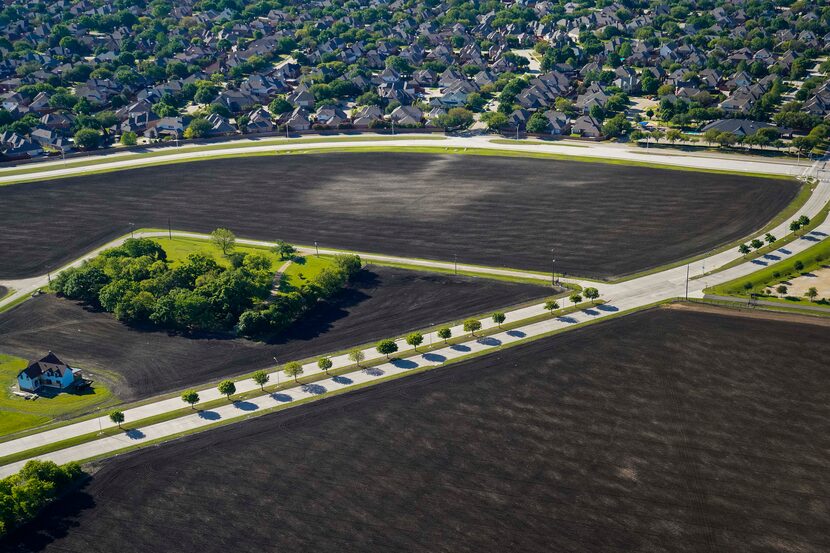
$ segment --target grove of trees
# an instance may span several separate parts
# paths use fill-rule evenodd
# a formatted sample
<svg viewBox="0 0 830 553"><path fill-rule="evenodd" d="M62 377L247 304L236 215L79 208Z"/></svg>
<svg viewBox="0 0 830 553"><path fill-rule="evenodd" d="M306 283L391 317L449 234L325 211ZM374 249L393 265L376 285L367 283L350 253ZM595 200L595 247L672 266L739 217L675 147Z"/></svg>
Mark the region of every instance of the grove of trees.
<svg viewBox="0 0 830 553"><path fill-rule="evenodd" d="M73 462L60 466L51 461L29 460L19 472L0 480L0 539L12 530L33 519L48 504L59 497L83 475L79 464Z"/></svg>
<svg viewBox="0 0 830 553"><path fill-rule="evenodd" d="M106 251L79 267L66 270L53 280L52 287L57 293L112 313L124 323L185 331L235 331L246 337L260 337L274 334L284 329L317 302L330 297L338 291L360 270L361 262L358 256L343 255L335 258L333 268L323 270L300 289L271 298L272 274L270 259L266 255L238 253L228 256L230 267L222 266L207 254L195 253L174 267L159 244L149 239L128 239L123 245ZM229 253L234 242L223 232L213 238L225 245L222 249Z"/></svg>

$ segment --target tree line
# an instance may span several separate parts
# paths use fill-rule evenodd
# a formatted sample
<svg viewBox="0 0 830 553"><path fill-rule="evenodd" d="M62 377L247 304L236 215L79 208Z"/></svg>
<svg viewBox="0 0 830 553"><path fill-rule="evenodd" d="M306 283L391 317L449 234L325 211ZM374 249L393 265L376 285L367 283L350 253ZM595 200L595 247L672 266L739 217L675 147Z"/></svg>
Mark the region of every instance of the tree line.
<svg viewBox="0 0 830 553"><path fill-rule="evenodd" d="M73 462L60 466L51 461L29 460L18 473L0 480L0 539L16 528L36 517L41 510L68 490L83 474L79 464Z"/></svg>

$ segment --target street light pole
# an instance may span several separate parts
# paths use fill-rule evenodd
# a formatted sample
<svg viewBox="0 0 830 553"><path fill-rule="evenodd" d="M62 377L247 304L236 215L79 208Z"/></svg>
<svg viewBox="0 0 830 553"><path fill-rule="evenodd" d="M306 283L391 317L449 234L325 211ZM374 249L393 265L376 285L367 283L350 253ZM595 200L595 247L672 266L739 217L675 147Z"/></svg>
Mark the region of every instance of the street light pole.
<svg viewBox="0 0 830 553"><path fill-rule="evenodd" d="M686 281L685 286L685 299L688 300L688 296L689 278L689 273L690 267L687 263Z"/></svg>
<svg viewBox="0 0 830 553"><path fill-rule="evenodd" d="M555 285L555 261L554 250L552 249L551 248L552 264L551 284L553 288Z"/></svg>
<svg viewBox="0 0 830 553"><path fill-rule="evenodd" d="M454 254L454 270L456 276L458 274L457 261L457 254Z"/></svg>

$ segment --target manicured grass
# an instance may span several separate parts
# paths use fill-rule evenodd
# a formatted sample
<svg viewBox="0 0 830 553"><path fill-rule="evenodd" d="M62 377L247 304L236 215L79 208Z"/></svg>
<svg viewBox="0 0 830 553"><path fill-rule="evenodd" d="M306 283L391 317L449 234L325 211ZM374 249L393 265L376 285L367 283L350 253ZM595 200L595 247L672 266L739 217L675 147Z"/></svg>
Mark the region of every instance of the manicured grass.
<svg viewBox="0 0 830 553"><path fill-rule="evenodd" d="M788 259L764 268L747 276L727 282L723 284L708 288L705 292L711 294L741 296L747 297L752 293L763 292L766 288L777 285L781 281L791 277L795 277L802 273L807 273L825 263L830 259L830 239L826 239L821 242ZM805 267L800 271L796 271L793 266L797 261L801 261ZM745 288L745 283L750 283L751 287ZM800 303L798 302L786 302L790 303ZM805 300L803 303L808 304Z"/></svg>
<svg viewBox="0 0 830 553"><path fill-rule="evenodd" d="M294 144L310 144L334 142L339 141L352 142L408 140L444 140L444 136L416 136L398 135L396 136L372 136L301 138L274 138L255 141L236 142L198 146L190 146L186 145L180 148L173 148L152 152L115 155L117 151L98 157L83 158L72 160L58 166L43 166L39 164L27 165L18 169L10 169L6 171L0 171L0 177L31 174L56 169L84 167L119 161L156 158L184 153L234 149L259 146ZM150 144L147 148L153 148Z"/></svg>
<svg viewBox="0 0 830 553"><path fill-rule="evenodd" d="M230 267L230 262L210 240L175 237L171 238L152 238L165 250L168 259L174 266L184 261L192 253L202 253L212 258L219 264L225 267ZM244 245L236 245L234 252L265 255L272 261L272 269L276 270L283 263L275 253L264 247Z"/></svg>
<svg viewBox="0 0 830 553"><path fill-rule="evenodd" d="M491 139L490 142L495 144L518 145L550 145L580 148L589 148L589 146L580 144L566 143L559 140L524 139L517 140L515 139L507 139L500 138L496 139Z"/></svg>
<svg viewBox="0 0 830 553"><path fill-rule="evenodd" d="M533 336L507 344L501 344L490 350L472 353L432 366L422 366L404 373L390 376L337 390L281 406L260 410L245 417L231 419L164 437L118 451L120 453L175 439L182 436L196 433L299 405L324 397L329 397L448 365L508 348L544 337L549 336L594 323L594 319L546 333L538 337ZM173 410L135 421L125 421L124 428L110 428L97 432L72 437L65 440L44 445L0 458L0 466L106 437L121 434L127 429L145 427L192 414L192 408L184 406L180 409ZM266 385L263 392L257 389L233 395L232 401L242 401L314 383L331 377L344 375L387 363L388 359L378 358L358 364L352 364L301 378L298 384L288 378L279 384ZM501 326L479 330L474 337L478 339L546 320L560 317L607 303L602 298L594 302L587 302L576 305L566 305L556 310L531 317L507 322ZM449 345L462 344L474 338L465 332L446 340L438 340L427 345L422 345L419 350L403 350L395 359L405 359L443 348ZM220 398L198 404L198 410L205 411L228 403L228 399ZM177 392L151 399L155 401L177 396ZM251 373L233 378L238 381L250 378ZM602 320L618 317L622 312L605 316ZM91 418L96 415L88 415L71 422L78 422ZM339 350L326 356L333 357L347 352ZM549 298L560 299L563 304L566 293ZM461 321L455 321L439 326L456 326ZM125 410L146 402L121 407ZM115 453L108 453L95 458L111 457ZM307 364L314 359L302 359L301 364ZM439 327L434 327L423 332L432 332ZM361 349L369 346L365 344L357 347ZM484 318L483 314L473 318ZM401 335L393 339L402 339Z"/></svg>
<svg viewBox="0 0 830 553"><path fill-rule="evenodd" d="M707 273L707 275L716 273L744 263L748 260L755 259L778 249L795 240L799 237L809 232L825 221L830 209L829 203L811 220L809 224L801 229L796 233L791 233L776 241L735 260ZM811 185L805 185L796 199L769 224L755 235L759 235L769 231L785 221L796 217L798 210L809 197L811 190ZM736 242L729 245L736 248L746 240ZM731 248L725 246L720 251ZM808 193L804 194L805 188Z"/></svg>
<svg viewBox="0 0 830 553"><path fill-rule="evenodd" d="M65 392L50 396L41 395L38 400L27 400L12 393L18 373L27 366L27 360L9 355L0 354L0 380L3 384L3 390L0 394L0 436L47 423L52 419L68 417L78 413L88 411L95 407L114 403L116 399L106 387L99 382L95 382L87 391L80 393Z"/></svg>
<svg viewBox="0 0 830 553"><path fill-rule="evenodd" d="M0 183L0 187L46 179L59 179L133 169L143 167L193 162L227 158L301 154L329 152L372 153L397 152L437 154L454 154L560 160L667 169L700 173L725 174L777 179L789 179L789 176L763 173L693 168L676 165L596 157L497 149L426 146L365 146L353 145L354 142L376 140L365 137L360 140L340 140L343 144L333 148L314 148L315 143L334 142L326 139L309 139L310 148L302 150L284 150L257 152L227 152L187 159L167 160L163 159L166 153L138 154L142 159L147 158L147 162L128 167L94 169L94 165L115 160L96 160L89 171L74 174L27 178L25 173L16 181ZM441 139L437 137L409 137L420 140ZM381 137L382 140L400 140L400 137ZM213 147L208 150L224 150L229 149ZM251 144L232 146L240 149ZM127 155L118 160L130 159ZM194 148L187 151L200 151ZM297 141L288 143L303 143ZM152 159L158 157L162 159Z"/></svg>
<svg viewBox="0 0 830 553"><path fill-rule="evenodd" d="M298 289L312 280L324 269L334 267L332 257L324 256L309 255L296 257L285 270L280 281L280 291L287 292Z"/></svg>
<svg viewBox="0 0 830 553"><path fill-rule="evenodd" d="M0 435L5 435L21 431L29 428L33 428L47 423L50 419L46 417L9 411L0 411L3 414L0 417Z"/></svg>
<svg viewBox="0 0 830 553"><path fill-rule="evenodd" d="M667 169L681 171L697 173L722 174L735 175L783 180L791 180L792 176L764 173L695 168L676 165L604 158L580 155L560 154L494 149L429 146L350 146L346 145L341 149L336 150L345 153L389 152L474 155L481 156L531 158L538 159L548 159L640 167ZM319 153L320 149L310 148L306 150L279 151L275 153L281 155Z"/></svg>
<svg viewBox="0 0 830 553"><path fill-rule="evenodd" d="M230 265L229 261L211 241L198 239L173 237L175 238L153 238L156 242L160 244L167 254L168 258L174 266L182 262L190 255L194 253L202 253L209 256L221 265L226 267ZM333 267L332 256L323 256L310 255L295 257L288 265L281 279L280 288L281 292L287 292L298 288L310 281L325 268ZM286 264L289 260L283 260L270 249L262 246L239 245L234 248L234 252L238 253L257 254L264 255L271 260L271 268L275 271L280 267Z"/></svg>
<svg viewBox="0 0 830 553"><path fill-rule="evenodd" d="M813 185L809 183L803 183L798 194L785 209L780 212L766 225L761 229L740 240L737 240L719 247L709 252L652 269L628 275L620 279L610 281L614 283L624 282L691 263L737 247L741 244L746 242L748 238L758 236L770 231L787 220L794 217L803 206L812 194ZM771 246L767 246L744 258L740 258L706 273L707 276L741 264L749 260L774 250L795 238L793 234L779 240ZM808 230L813 228L822 222L827 214L828 207L825 207L819 215L812 221Z"/></svg>

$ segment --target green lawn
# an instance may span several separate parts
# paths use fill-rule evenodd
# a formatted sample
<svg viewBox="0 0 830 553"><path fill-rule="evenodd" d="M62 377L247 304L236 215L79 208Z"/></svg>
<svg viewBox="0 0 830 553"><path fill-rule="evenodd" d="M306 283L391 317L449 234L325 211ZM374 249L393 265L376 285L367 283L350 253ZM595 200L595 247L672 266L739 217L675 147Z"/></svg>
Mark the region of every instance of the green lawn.
<svg viewBox="0 0 830 553"><path fill-rule="evenodd" d="M325 268L333 267L332 257L324 256L309 255L304 257L297 257L287 268L283 274L280 284L280 291L287 292L298 288L311 280L315 277Z"/></svg>
<svg viewBox="0 0 830 553"><path fill-rule="evenodd" d="M830 239L826 239L788 259L761 269L747 276L709 288L704 292L712 294L748 297L752 293L758 294L763 293L765 289L776 286L783 281L811 271L826 263L830 256ZM795 270L794 265L798 260L805 266L799 271ZM811 304L805 299L797 302L793 300L785 303L798 303Z"/></svg>
<svg viewBox="0 0 830 553"><path fill-rule="evenodd" d="M63 392L50 397L42 396L34 402L12 394L18 373L27 366L28 360L0 353L0 380L3 384L3 390L0 394L0 435L4 435L44 424L54 419L78 415L97 406L103 406L115 403L116 399L104 385L97 381L84 393Z"/></svg>
<svg viewBox="0 0 830 553"><path fill-rule="evenodd" d="M166 251L168 260L174 265L183 262L191 253L202 253L211 257L222 266L230 266L230 262L222 254L218 247L208 240L174 237L173 239L165 238L152 238ZM234 252L263 254L272 261L272 268L276 270L283 263L275 253L271 252L268 248L258 246L236 245Z"/></svg>
<svg viewBox="0 0 830 553"><path fill-rule="evenodd" d="M151 160L181 153L229 150L259 146L294 144L315 144L339 141L346 142L386 141L403 140L444 140L445 136L410 136L405 134L392 136L335 136L311 138L278 138L262 139L254 141L234 142L177 148L170 148L154 152L136 153L127 153L114 157L107 155L88 157L67 161L59 167L45 167L35 164L0 172L0 176L26 175L54 169L85 167L92 167L109 162L142 159ZM153 144L147 147L152 148Z"/></svg>
<svg viewBox="0 0 830 553"><path fill-rule="evenodd" d="M229 262L212 242L205 240L174 237L172 240L168 238L154 238L154 240L162 246L173 265L180 263L192 253L203 253L210 256L223 266L229 266ZM328 256L309 255L304 257L299 255L289 264L283 275L280 285L280 291L285 292L298 288L314 277L324 268L333 266L332 258ZM259 246L237 245L234 251L242 253L255 253L267 256L272 262L271 268L275 271L285 264L287 260L282 260L268 248Z"/></svg>

